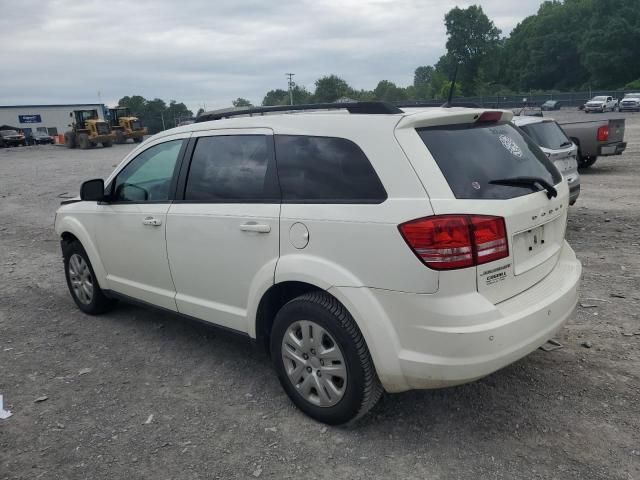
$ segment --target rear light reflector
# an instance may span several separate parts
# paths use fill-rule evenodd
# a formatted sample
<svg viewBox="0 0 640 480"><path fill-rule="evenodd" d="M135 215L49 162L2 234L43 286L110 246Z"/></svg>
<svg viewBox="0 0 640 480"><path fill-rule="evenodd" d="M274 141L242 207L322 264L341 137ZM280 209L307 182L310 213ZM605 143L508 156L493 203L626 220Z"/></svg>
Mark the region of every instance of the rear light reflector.
<svg viewBox="0 0 640 480"><path fill-rule="evenodd" d="M609 137L609 127L606 125L598 128L597 133L597 140L600 142L607 141Z"/></svg>
<svg viewBox="0 0 640 480"><path fill-rule="evenodd" d="M508 257L509 253L504 219L500 217L477 215L438 215L414 220L399 225L399 231L415 255L427 266L436 270L446 270L464 268L491 262L503 258Z"/></svg>

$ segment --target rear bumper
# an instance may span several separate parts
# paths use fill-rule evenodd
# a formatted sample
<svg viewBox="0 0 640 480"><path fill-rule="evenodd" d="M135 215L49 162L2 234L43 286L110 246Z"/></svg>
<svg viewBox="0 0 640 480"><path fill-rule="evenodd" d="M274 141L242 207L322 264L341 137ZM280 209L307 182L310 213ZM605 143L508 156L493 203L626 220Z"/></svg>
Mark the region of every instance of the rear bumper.
<svg viewBox="0 0 640 480"><path fill-rule="evenodd" d="M363 329L381 381L387 392L397 392L412 389L438 388L465 383L485 376L529 354L553 336L573 314L578 298L578 289L582 268L570 246L566 242L555 269L536 285L512 298L495 305L477 292L447 296L403 293L383 290L340 288L345 295L361 295L354 290L367 290L373 294L369 312L358 312L354 316L362 322L372 315L384 315L391 329ZM375 345L384 345L384 353L378 352Z"/></svg>
<svg viewBox="0 0 640 480"><path fill-rule="evenodd" d="M627 144L626 142L619 142L619 143L608 145L604 145L599 148L599 156L603 156L620 155L626 150Z"/></svg>

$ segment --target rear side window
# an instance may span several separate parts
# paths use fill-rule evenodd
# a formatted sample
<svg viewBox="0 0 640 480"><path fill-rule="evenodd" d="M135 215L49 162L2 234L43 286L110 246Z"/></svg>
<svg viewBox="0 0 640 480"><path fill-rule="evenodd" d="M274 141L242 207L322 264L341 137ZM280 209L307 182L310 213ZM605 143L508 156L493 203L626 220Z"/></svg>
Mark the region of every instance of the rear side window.
<svg viewBox="0 0 640 480"><path fill-rule="evenodd" d="M349 140L341 138L292 135L275 135L275 143L278 172L283 202L288 203L382 203L387 197L386 192L366 155L356 144Z"/></svg>
<svg viewBox="0 0 640 480"><path fill-rule="evenodd" d="M555 150L570 147L572 143L558 125L555 122L547 121L539 123L526 125L519 127L527 134L540 146L550 149Z"/></svg>
<svg viewBox="0 0 640 480"><path fill-rule="evenodd" d="M489 181L517 177L540 177L554 186L562 180L561 175L536 144L526 135L509 123L492 124L469 124L442 126L417 129L418 133L438 165L457 199L508 199L533 193L530 188L517 186L491 185Z"/></svg>
<svg viewBox="0 0 640 480"><path fill-rule="evenodd" d="M227 202L256 202L279 201L275 168L273 161L272 138L265 135L235 135L231 136L199 137L194 150L185 188L185 200L222 203Z"/></svg>

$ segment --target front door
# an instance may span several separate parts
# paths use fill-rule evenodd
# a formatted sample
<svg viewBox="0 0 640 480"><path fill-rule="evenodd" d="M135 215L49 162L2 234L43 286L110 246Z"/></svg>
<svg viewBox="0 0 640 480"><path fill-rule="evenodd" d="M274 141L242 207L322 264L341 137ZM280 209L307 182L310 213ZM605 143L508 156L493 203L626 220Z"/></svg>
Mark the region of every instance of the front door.
<svg viewBox="0 0 640 480"><path fill-rule="evenodd" d="M279 253L279 224L280 200L273 150L273 134L267 128L250 130L201 132L194 135L195 142L187 177L167 216L167 244L169 261L176 288L176 303L179 312L242 332L247 332L247 309L250 296L272 284Z"/></svg>
<svg viewBox="0 0 640 480"><path fill-rule="evenodd" d="M166 219L175 184L177 167L184 139L176 139L152 145L134 158L120 171L107 187L110 201L99 206L94 230L101 258L107 273L108 287L114 291L171 310L176 310L175 291L168 263L165 237Z"/></svg>

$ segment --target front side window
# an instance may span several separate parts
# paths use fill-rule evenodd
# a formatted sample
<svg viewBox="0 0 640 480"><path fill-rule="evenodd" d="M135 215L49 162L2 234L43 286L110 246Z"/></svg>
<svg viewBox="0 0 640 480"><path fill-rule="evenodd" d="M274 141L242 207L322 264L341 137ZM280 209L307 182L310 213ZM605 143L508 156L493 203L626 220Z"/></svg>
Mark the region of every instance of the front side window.
<svg viewBox="0 0 640 480"><path fill-rule="evenodd" d="M223 135L199 138L195 147L187 179L184 198L186 201L222 203L229 202L258 202L279 201L274 167L272 160L272 143L271 136L261 135Z"/></svg>
<svg viewBox="0 0 640 480"><path fill-rule="evenodd" d="M124 202L169 201L170 188L183 140L174 140L150 147L132 160L116 177L113 188L112 201Z"/></svg>
<svg viewBox="0 0 640 480"><path fill-rule="evenodd" d="M275 145L278 170L283 202L288 203L381 203L387 198L387 194L370 162L362 150L353 142L343 138L294 135L276 135Z"/></svg>

